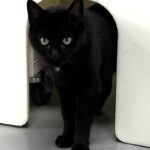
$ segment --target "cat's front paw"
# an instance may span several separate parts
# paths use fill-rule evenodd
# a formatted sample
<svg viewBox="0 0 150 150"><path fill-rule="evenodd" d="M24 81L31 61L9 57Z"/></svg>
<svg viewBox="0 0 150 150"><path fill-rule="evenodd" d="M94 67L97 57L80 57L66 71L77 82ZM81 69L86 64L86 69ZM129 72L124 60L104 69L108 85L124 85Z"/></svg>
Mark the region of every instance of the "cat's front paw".
<svg viewBox="0 0 150 150"><path fill-rule="evenodd" d="M57 137L55 143L57 146L57 147L62 148L67 148L72 146L73 144L73 139L69 137L64 135L61 135Z"/></svg>
<svg viewBox="0 0 150 150"><path fill-rule="evenodd" d="M79 144L74 146L73 146L72 150L91 150L87 147L83 147L85 146Z"/></svg>

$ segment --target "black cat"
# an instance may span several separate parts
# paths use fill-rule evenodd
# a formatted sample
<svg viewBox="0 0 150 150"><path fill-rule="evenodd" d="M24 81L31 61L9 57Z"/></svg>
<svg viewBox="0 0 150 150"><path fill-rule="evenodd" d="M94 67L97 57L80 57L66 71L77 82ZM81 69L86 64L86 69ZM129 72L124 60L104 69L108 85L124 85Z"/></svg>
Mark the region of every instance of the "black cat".
<svg viewBox="0 0 150 150"><path fill-rule="evenodd" d="M36 51L44 58L54 73L55 83L61 98L61 102L62 114L64 122L64 127L62 135L58 136L56 140L56 145L59 147L64 148L72 146L72 150L89 150L89 141L90 129L93 119L96 114L101 112L102 107L110 93L112 84L112 75L116 68L117 42L117 30L116 25L111 15L105 8L98 4L96 4L87 9L83 9L83 0L74 0L68 9L56 7L57 8L51 8L44 10L31 0L28 0L27 6L30 26L29 31L29 36L31 43Z"/></svg>

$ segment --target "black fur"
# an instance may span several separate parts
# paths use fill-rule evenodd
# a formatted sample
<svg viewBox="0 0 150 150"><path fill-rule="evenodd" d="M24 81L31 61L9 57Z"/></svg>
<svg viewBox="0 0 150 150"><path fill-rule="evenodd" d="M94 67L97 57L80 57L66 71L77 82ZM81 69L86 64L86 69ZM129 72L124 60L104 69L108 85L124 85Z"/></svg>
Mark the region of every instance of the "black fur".
<svg viewBox="0 0 150 150"><path fill-rule="evenodd" d="M41 9L36 3L31 0L29 0L27 5L30 25L29 32L29 36L31 43L35 49L48 63L54 73L55 83L61 98L61 103L62 115L64 122L63 134L56 139L56 145L59 147L68 147L73 146L72 150L89 150L89 141L90 129L94 116L101 111L102 107L110 93L112 81L112 75L116 68L117 42L117 30L116 25L111 15L105 8L98 4L96 4L88 9L83 9L83 4L82 0L74 0L70 7L68 9L62 8L50 8L46 10ZM67 46L62 44L62 39L69 36L73 39L71 44ZM44 46L40 44L40 37L46 37L49 41L50 45ZM56 70L59 66L60 70Z"/></svg>

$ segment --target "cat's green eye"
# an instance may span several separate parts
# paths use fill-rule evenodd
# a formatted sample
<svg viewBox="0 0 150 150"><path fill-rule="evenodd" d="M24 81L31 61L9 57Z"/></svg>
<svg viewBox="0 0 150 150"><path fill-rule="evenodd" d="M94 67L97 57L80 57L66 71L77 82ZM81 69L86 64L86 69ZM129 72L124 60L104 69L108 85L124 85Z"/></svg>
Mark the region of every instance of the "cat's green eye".
<svg viewBox="0 0 150 150"><path fill-rule="evenodd" d="M49 40L46 38L42 38L44 37L40 38L40 43L45 46L49 44Z"/></svg>
<svg viewBox="0 0 150 150"><path fill-rule="evenodd" d="M64 45L70 45L72 42L72 38L70 37L66 37L65 39L64 37L62 41Z"/></svg>

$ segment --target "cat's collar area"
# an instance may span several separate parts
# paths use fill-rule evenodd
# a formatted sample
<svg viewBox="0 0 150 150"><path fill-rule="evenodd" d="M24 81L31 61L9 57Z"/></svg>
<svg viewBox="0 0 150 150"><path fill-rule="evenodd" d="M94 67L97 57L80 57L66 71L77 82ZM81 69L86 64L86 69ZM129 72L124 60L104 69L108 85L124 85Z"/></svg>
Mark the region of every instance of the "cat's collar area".
<svg viewBox="0 0 150 150"><path fill-rule="evenodd" d="M60 67L56 67L55 66L54 71L58 73L60 71Z"/></svg>

